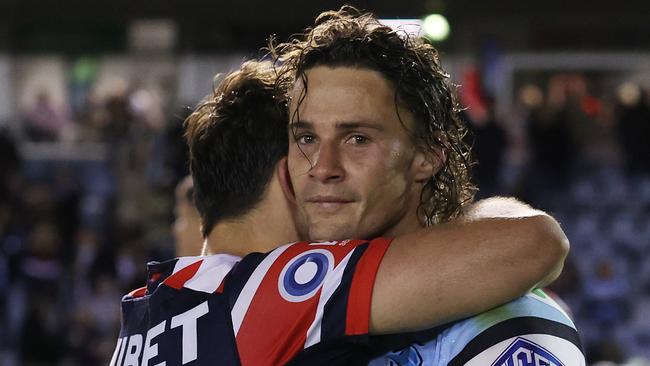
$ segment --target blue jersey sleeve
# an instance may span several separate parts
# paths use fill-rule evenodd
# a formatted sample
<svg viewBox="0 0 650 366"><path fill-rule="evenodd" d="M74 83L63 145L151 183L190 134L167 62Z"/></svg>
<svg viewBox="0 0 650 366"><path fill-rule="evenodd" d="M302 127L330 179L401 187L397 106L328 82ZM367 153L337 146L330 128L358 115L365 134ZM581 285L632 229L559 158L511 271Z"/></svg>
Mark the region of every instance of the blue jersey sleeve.
<svg viewBox="0 0 650 366"><path fill-rule="evenodd" d="M414 343L407 347L384 355L370 362L371 366L382 365L416 365L483 366L528 365L585 366L585 360L577 330L570 318L558 304L543 292L538 290L511 302L481 314L453 324L430 340L420 343Z"/></svg>

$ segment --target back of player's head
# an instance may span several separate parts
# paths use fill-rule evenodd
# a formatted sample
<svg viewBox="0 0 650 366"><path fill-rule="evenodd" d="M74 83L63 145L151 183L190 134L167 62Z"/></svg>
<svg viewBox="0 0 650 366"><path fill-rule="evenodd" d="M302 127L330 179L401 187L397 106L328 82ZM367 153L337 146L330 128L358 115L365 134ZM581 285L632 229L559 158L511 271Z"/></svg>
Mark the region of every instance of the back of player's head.
<svg viewBox="0 0 650 366"><path fill-rule="evenodd" d="M271 48L286 67L282 74L294 79L303 78L308 89L308 81L304 72L317 66L366 68L381 73L395 88L395 102L410 111L415 118L415 126L405 126L415 145L437 155L441 150L445 152L446 162L439 172L427 182L422 192L419 213L426 223L446 221L460 213L461 206L472 199L475 190L470 181L471 156L469 146L462 140L467 128L459 116L454 86L441 66L437 51L429 44L422 40L382 25L373 14L361 12L350 6L343 6L340 10L324 12L316 20L312 28L308 28L305 33L287 43ZM299 104L302 100L291 102Z"/></svg>
<svg viewBox="0 0 650 366"><path fill-rule="evenodd" d="M185 121L185 136L189 146L190 168L194 182L194 195L196 206L201 216L203 236L207 237L216 223L221 220L237 218L247 213L260 202L272 177L276 164L287 153L288 143L286 128L288 119L284 95L279 93L276 87L276 74L270 63L250 61L243 64L240 69L230 73L208 97L202 101Z"/></svg>

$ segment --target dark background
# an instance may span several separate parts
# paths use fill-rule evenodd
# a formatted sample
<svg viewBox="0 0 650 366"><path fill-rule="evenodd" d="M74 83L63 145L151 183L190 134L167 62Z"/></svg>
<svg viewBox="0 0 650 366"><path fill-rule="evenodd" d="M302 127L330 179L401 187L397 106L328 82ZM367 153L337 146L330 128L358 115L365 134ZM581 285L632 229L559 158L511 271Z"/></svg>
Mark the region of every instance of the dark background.
<svg viewBox="0 0 650 366"><path fill-rule="evenodd" d="M183 118L200 99L210 91L217 74L231 71L246 59L259 56L270 34L281 40L309 25L322 10L338 8L344 2L284 1L104 1L0 0L0 365L107 365L117 342L120 297L145 283L144 262L174 257L176 241L172 233L175 185L187 174L186 148L181 137ZM478 164L473 170L480 198L498 194L515 196L551 213L561 223L573 246L562 277L550 287L568 306L580 331L590 364L650 365L650 142L650 1L643 1L425 1L405 0L397 1L357 1L352 3L383 18L422 18L431 13L442 13L452 27L449 39L435 44L452 81L457 85ZM142 37L134 29L143 24L150 32Z"/></svg>
<svg viewBox="0 0 650 366"><path fill-rule="evenodd" d="M130 20L146 18L168 18L177 22L179 29L178 52L202 52L228 49L257 48L270 33L283 38L309 24L320 11L336 8L344 3L352 3L360 8L372 11L380 17L418 18L429 13L443 13L454 27L454 31L443 47L448 52L471 50L484 37L498 38L503 48L509 50L573 50L577 49L600 50L649 49L650 21L650 4L646 1L568 1L556 0L533 2L507 0L480 2L466 0L450 1L418 1L414 0L392 1L360 1L352 2L330 1L320 3L294 0L273 2L257 1L209 1L189 0L131 1L123 0L90 2L78 0L59 1L45 0L2 0L0 4L0 50L15 52L41 52L45 50L73 52L102 51L123 51L127 49L126 28Z"/></svg>

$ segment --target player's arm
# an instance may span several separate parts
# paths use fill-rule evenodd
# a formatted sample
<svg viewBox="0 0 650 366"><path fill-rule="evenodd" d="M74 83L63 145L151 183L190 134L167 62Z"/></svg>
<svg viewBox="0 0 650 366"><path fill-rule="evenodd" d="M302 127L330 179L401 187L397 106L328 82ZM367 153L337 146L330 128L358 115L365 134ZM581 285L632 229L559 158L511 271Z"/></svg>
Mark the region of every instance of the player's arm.
<svg viewBox="0 0 650 366"><path fill-rule="evenodd" d="M536 283L534 287L541 288L545 287L554 281L561 274L564 264L564 260L569 249L569 243L558 223L544 212L533 208L526 204L510 197L491 197L493 198L484 199L468 206L460 220L468 222L484 219L499 218L520 218L536 216L544 216L551 220L548 224L547 230L556 230L556 243L549 242L549 245L557 244L559 249L564 248L557 260L554 267L551 267L549 272L540 281ZM528 252L532 255L536 253Z"/></svg>
<svg viewBox="0 0 650 366"><path fill-rule="evenodd" d="M502 198L493 198L478 202L468 211L463 219L429 228L394 239L383 258L378 270L372 296L370 327L371 333L389 333L422 329L482 312L520 296L539 284L548 282L558 275L569 248L568 241L557 222L545 213L512 199Z"/></svg>

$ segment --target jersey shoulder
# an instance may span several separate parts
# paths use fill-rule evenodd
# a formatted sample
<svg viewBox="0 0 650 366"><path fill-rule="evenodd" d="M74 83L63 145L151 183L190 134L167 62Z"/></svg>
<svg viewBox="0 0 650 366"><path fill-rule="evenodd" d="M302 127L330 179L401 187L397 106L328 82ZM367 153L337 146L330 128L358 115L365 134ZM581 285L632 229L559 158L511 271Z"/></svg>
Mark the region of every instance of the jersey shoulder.
<svg viewBox="0 0 650 366"><path fill-rule="evenodd" d="M457 366L462 365L473 366L523 364L570 365L580 366L585 365L584 355L578 334L571 319L558 303L541 290L535 290L527 295L483 313L452 324L429 340L416 343L398 351L389 353L373 361L370 365L384 364L387 359L396 364L411 365L405 360L419 360L420 364L443 365Z"/></svg>
<svg viewBox="0 0 650 366"><path fill-rule="evenodd" d="M226 355L223 364L284 364L306 350L329 341L347 341L368 335L371 293L377 268L391 240L379 238L372 241L353 240L313 243L303 242L287 244L267 253L252 253L242 258L222 254L202 257L183 257L160 263L149 263L147 285L122 298L122 326L112 365L130 364L136 360L153 358L176 364L179 358L197 360L198 364L208 363L217 352ZM191 348L181 354L175 351L180 341ZM309 354L310 359L323 359L324 353L317 350ZM156 337L156 348L150 350L150 337ZM185 334L188 328L194 335L188 339Z"/></svg>
<svg viewBox="0 0 650 366"><path fill-rule="evenodd" d="M225 294L232 300L231 309L232 324L238 350L243 364L284 364L300 353L327 341L338 341L368 334L371 294L375 276L380 261L390 242L387 238L370 241L350 240L312 243L308 242L293 243L276 249L266 254L247 256L233 270L226 281ZM315 352L314 357L318 358L321 353Z"/></svg>
<svg viewBox="0 0 650 366"><path fill-rule="evenodd" d="M201 257L182 257L159 263L155 262L148 263L148 276L146 286L127 295L122 300L122 320L120 333L110 365L117 366L143 364L185 364L191 362L196 365L210 365L217 356L223 365L236 365L240 364L235 348L228 346L232 344L232 334L227 303L219 289L225 278L240 258L224 255Z"/></svg>
<svg viewBox="0 0 650 366"><path fill-rule="evenodd" d="M218 254L209 256L196 256L180 257L162 262L149 262L147 265L147 281L145 286L131 292L123 297L123 301L130 301L153 295L162 286L168 287L177 290L182 290L187 289L204 293L213 293L220 289L226 276L242 258L225 254Z"/></svg>
<svg viewBox="0 0 650 366"><path fill-rule="evenodd" d="M445 332L441 341L447 344L452 344L448 358L450 366L461 365L475 366L480 365L501 365L525 359L537 362L541 360L549 365L586 365L579 335L571 318L559 304L542 290L535 290L518 299L458 323Z"/></svg>

